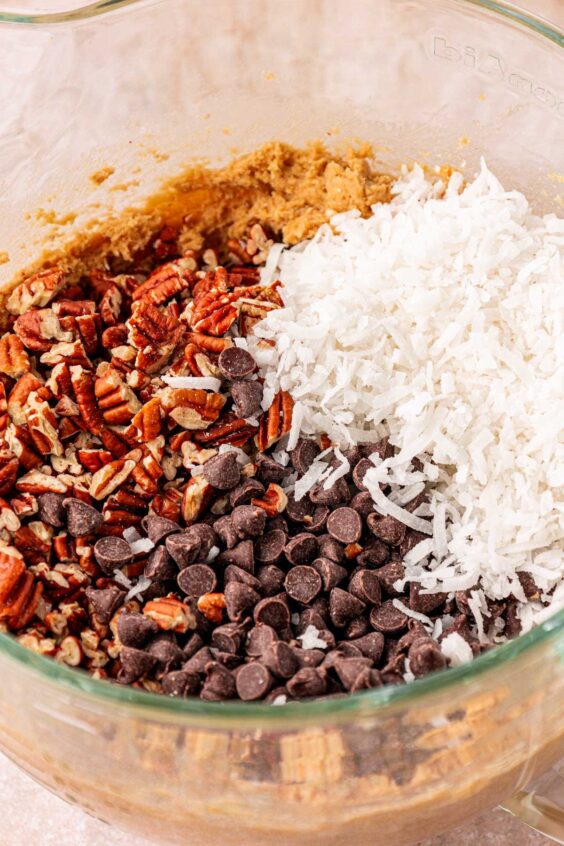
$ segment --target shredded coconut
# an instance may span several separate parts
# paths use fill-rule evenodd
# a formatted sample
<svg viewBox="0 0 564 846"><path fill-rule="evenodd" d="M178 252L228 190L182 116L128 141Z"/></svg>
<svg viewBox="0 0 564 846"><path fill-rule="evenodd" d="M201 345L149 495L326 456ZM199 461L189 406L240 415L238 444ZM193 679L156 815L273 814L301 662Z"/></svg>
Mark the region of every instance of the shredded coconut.
<svg viewBox="0 0 564 846"><path fill-rule="evenodd" d="M322 649L326 649L328 644L323 639L319 637L319 630L313 625L309 625L303 634L298 636L298 639L301 640L303 649L312 649L317 648Z"/></svg>
<svg viewBox="0 0 564 846"><path fill-rule="evenodd" d="M448 659L451 666L458 666L470 662L473 657L473 652L468 642L457 632L453 632L445 637L441 642L440 646L443 654Z"/></svg>
<svg viewBox="0 0 564 846"><path fill-rule="evenodd" d="M131 543L130 544L131 552L135 555L151 551L155 545L149 538L141 538Z"/></svg>
<svg viewBox="0 0 564 846"><path fill-rule="evenodd" d="M248 341L265 381L264 398L267 405L279 388L291 392L298 408L302 435L325 433L340 446L389 436L397 454L369 470L365 478L378 510L433 538L433 554L426 567L419 562L409 565L407 574L428 590L469 590L479 585L485 597L502 600L518 590L517 571L530 572L540 589L543 602L525 604L528 610L520 615L524 630L544 618L562 604L563 563L564 393L564 220L552 215L534 216L524 195L504 188L483 163L476 179L465 184L457 173L447 186L430 180L419 167L403 171L391 203L375 205L368 220L353 211L337 215L311 239L291 249L272 248L261 281L282 280L285 308L271 311ZM404 507L399 485L433 483L432 500L412 513ZM321 478L324 471L317 461L296 485L296 497ZM414 455L423 457L421 478L407 478ZM485 638L482 603L474 599L479 637ZM261 339L275 340L276 348L258 348Z"/></svg>
<svg viewBox="0 0 564 846"><path fill-rule="evenodd" d="M123 538L126 542L130 544L134 543L142 538L142 537L135 527L126 527L123 532Z"/></svg>
<svg viewBox="0 0 564 846"><path fill-rule="evenodd" d="M136 585L132 587L127 594L124 601L126 602L136 596L142 594L146 590L147 590L152 583L150 579L144 576L141 576L138 581Z"/></svg>
<svg viewBox="0 0 564 846"><path fill-rule="evenodd" d="M200 389L218 392L221 387L221 381L214 377L197 377L175 376L168 376L164 375L160 377L164 383L173 388L186 389Z"/></svg>

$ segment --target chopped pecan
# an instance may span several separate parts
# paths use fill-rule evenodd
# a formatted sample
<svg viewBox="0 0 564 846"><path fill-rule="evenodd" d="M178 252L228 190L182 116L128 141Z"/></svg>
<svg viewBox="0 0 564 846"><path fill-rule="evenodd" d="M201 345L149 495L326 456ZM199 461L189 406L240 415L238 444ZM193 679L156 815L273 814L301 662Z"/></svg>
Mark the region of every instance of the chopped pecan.
<svg viewBox="0 0 564 846"><path fill-rule="evenodd" d="M68 492L68 486L59 478L36 469L34 469L17 479L15 486L18 491L37 495L47 492L51 492L65 494Z"/></svg>
<svg viewBox="0 0 564 846"><path fill-rule="evenodd" d="M80 411L77 404L72 400L70 396L63 396L57 403L54 408L55 413L60 417L68 417L72 418L80 416Z"/></svg>
<svg viewBox="0 0 564 846"><path fill-rule="evenodd" d="M147 447L143 447L142 450L135 450L135 453L141 452L142 456L141 460L137 462L132 472L132 478L138 487L147 494L153 495L157 493L158 489L158 481L163 475L163 470L161 465Z"/></svg>
<svg viewBox="0 0 564 846"><path fill-rule="evenodd" d="M40 358L40 363L52 366L65 363L70 366L78 366L88 369L92 369L92 364L87 355L81 339L70 342L59 342L53 345L50 350L42 354Z"/></svg>
<svg viewBox="0 0 564 846"><path fill-rule="evenodd" d="M68 316L78 317L85 315L93 315L96 311L96 303L92 300L81 300L59 299L52 303L52 311L60 318Z"/></svg>
<svg viewBox="0 0 564 846"><path fill-rule="evenodd" d="M56 415L45 400L40 399L38 393L34 391L29 394L25 410L28 429L38 452L44 455L50 454L58 456L63 455L63 447L58 435Z"/></svg>
<svg viewBox="0 0 564 846"><path fill-rule="evenodd" d="M5 388L3 383L0 381L0 442L4 438L8 424L8 420L7 401Z"/></svg>
<svg viewBox="0 0 564 846"><path fill-rule="evenodd" d="M95 395L98 402L98 406L107 424L112 425L129 423L136 412L141 408L141 404L132 390L123 380L118 372L110 365L103 363L98 369L95 385Z"/></svg>
<svg viewBox="0 0 564 846"><path fill-rule="evenodd" d="M206 429L217 420L226 400L223 395L199 389L186 389L182 388L176 389L167 387L160 393L160 399L163 410L170 418L184 429L193 430L201 430Z"/></svg>
<svg viewBox="0 0 564 846"><path fill-rule="evenodd" d="M179 633L184 633L191 629L196 629L196 619L189 606L185 604L173 596L169 596L149 601L144 607L143 612L149 618L156 622L160 629L167 631L173 631Z"/></svg>
<svg viewBox="0 0 564 846"><path fill-rule="evenodd" d="M223 611L226 606L225 598L223 593L208 593L199 597L197 604L198 609L208 620L217 624L221 624L223 617Z"/></svg>
<svg viewBox="0 0 564 846"><path fill-rule="evenodd" d="M9 448L0 446L0 495L7 494L13 487L17 477L19 466L19 462L17 457Z"/></svg>
<svg viewBox="0 0 564 846"><path fill-rule="evenodd" d="M128 335L128 330L126 325L122 323L109 327L102 333L101 342L103 347L108 350L112 350L127 343Z"/></svg>
<svg viewBox="0 0 564 846"><path fill-rule="evenodd" d="M76 553L75 540L65 532L55 536L52 540L53 552L58 562L63 563L75 561L77 556Z"/></svg>
<svg viewBox="0 0 564 846"><path fill-rule="evenodd" d="M283 512L288 504L288 498L285 492L278 484L270 483L265 493L259 498L253 498L251 501L253 505L261 507L266 512L268 517L273 517Z"/></svg>
<svg viewBox="0 0 564 846"><path fill-rule="evenodd" d="M114 458L121 458L129 451L130 447L124 439L115 431L111 429L106 429L101 432L99 437L104 447L109 450Z"/></svg>
<svg viewBox="0 0 564 846"><path fill-rule="evenodd" d="M190 525L195 522L202 516L209 505L213 497L213 489L211 485L207 483L203 476L199 475L194 477L189 480L184 490L182 500L181 513L186 525Z"/></svg>
<svg viewBox="0 0 564 846"><path fill-rule="evenodd" d="M38 505L37 498L31 494L27 493L22 493L11 496L10 503L10 507L18 518L22 518L31 516L37 513L38 509Z"/></svg>
<svg viewBox="0 0 564 846"><path fill-rule="evenodd" d="M42 271L33 275L14 288L6 304L9 314L20 315L35 307L45 307L56 296L63 287L64 283L63 272L56 268Z"/></svg>
<svg viewBox="0 0 564 846"><path fill-rule="evenodd" d="M57 650L56 641L52 638L46 637L38 631L29 630L17 637L17 641L27 649L36 654L46 656L53 656Z"/></svg>
<svg viewBox="0 0 564 846"><path fill-rule="evenodd" d="M61 400L66 397L69 397L73 392L72 386L71 373L69 365L65 363L55 365L51 371L50 378L46 381L46 386L57 400Z"/></svg>
<svg viewBox="0 0 564 846"><path fill-rule="evenodd" d="M109 285L100 302L99 309L101 318L104 324L109 327L114 326L118 323L123 303L123 296L117 285Z"/></svg>
<svg viewBox="0 0 564 846"><path fill-rule="evenodd" d="M245 313L250 313L250 307L264 307L269 310L280 307L284 304L276 290L280 283L276 283L271 286L239 286L230 291L226 291L214 288L194 300L193 310L189 317L190 326L198 332L217 336L224 335L237 319L241 307L245 303Z"/></svg>
<svg viewBox="0 0 564 846"><path fill-rule="evenodd" d="M8 397L7 404L7 408L8 414L12 422L20 426L26 424L26 416L25 411L29 395L33 392L37 392L41 399L48 399L50 394L48 389L31 373L27 373L20 377Z"/></svg>
<svg viewBox="0 0 564 846"><path fill-rule="evenodd" d="M247 443L257 432L257 427L247 423L243 420L238 418L230 411L207 430L198 432L194 435L194 439L198 444L208 446L218 446L222 444L229 444L240 447Z"/></svg>
<svg viewBox="0 0 564 846"><path fill-rule="evenodd" d="M0 499L0 531L5 530L10 533L14 533L20 528L21 524L19 517L13 507L13 497L10 503L3 499Z"/></svg>
<svg viewBox="0 0 564 846"><path fill-rule="evenodd" d="M31 564L36 564L42 561L48 561L50 557L53 531L51 527L41 521L32 521L15 532L13 539L14 546L23 556L26 561Z"/></svg>
<svg viewBox="0 0 564 846"><path fill-rule="evenodd" d="M190 254L185 257L157 268L145 282L137 287L133 294L133 301L148 302L155 306L161 305L181 293L188 290L195 282L197 278L194 272L194 257Z"/></svg>
<svg viewBox="0 0 564 846"><path fill-rule="evenodd" d="M158 516L177 522L179 521L181 513L181 505L183 496L181 492L174 488L170 488L157 495L151 500L151 511Z"/></svg>
<svg viewBox="0 0 564 846"><path fill-rule="evenodd" d="M18 460L20 465L26 470L31 470L40 466L43 462L43 457L36 452L34 443L30 433L27 428L20 426L9 425L6 431L6 443Z"/></svg>
<svg viewBox="0 0 564 846"><path fill-rule="evenodd" d="M31 364L27 353L20 338L16 334L6 333L0 339L0 372L5 374L10 377L17 379L30 370Z"/></svg>
<svg viewBox="0 0 564 846"><path fill-rule="evenodd" d="M14 323L14 332L18 335L25 347L36 352L45 352L51 349L55 342L72 342L73 334L63 328L55 312L52 308L29 311L19 316Z"/></svg>
<svg viewBox="0 0 564 846"><path fill-rule="evenodd" d="M82 647L81 642L76 636L68 636L63 639L58 647L54 657L57 662L65 664L69 666L76 667L80 666L84 657L84 653Z"/></svg>
<svg viewBox="0 0 564 846"><path fill-rule="evenodd" d="M79 366L74 366L70 368L72 385L81 416L87 428L93 435L100 436L105 427L105 421L96 399L94 377L91 371L86 370Z"/></svg>
<svg viewBox="0 0 564 846"><path fill-rule="evenodd" d="M292 419L293 401L291 397L287 392L279 391L276 395L269 409L261 416L259 430L256 440L258 449L263 452L269 448L284 435L290 432Z"/></svg>
<svg viewBox="0 0 564 846"><path fill-rule="evenodd" d="M33 618L42 592L42 586L36 582L34 575L30 571L20 571L20 566L16 564L11 555L12 562L3 561L4 553L0 553L0 621L5 622L8 628L15 631L29 624ZM2 576L2 562L6 565L4 572L4 580ZM19 571L20 575L14 583L15 574ZM7 588L11 585L11 589L6 593Z"/></svg>
<svg viewBox="0 0 564 846"><path fill-rule="evenodd" d="M99 342L100 318L95 314L85 314L77 316L69 315L61 318L60 322L62 327L74 338L81 341L87 355L91 355L96 352Z"/></svg>
<svg viewBox="0 0 564 846"><path fill-rule="evenodd" d="M94 473L100 469L112 460L112 455L108 450L98 449L79 449L77 452L77 458L81 465L88 471Z"/></svg>
<svg viewBox="0 0 564 846"><path fill-rule="evenodd" d="M129 427L124 434L127 439L132 443L147 443L160 435L162 427L162 417L161 404L158 397L153 397L144 404L134 416Z"/></svg>
<svg viewBox="0 0 564 846"><path fill-rule="evenodd" d="M14 548L8 547L0 548L0 607L5 603L25 571L25 566L22 555Z"/></svg>
<svg viewBox="0 0 564 846"><path fill-rule="evenodd" d="M139 450L134 458L125 459L121 458L113 461L103 467L93 475L89 490L89 494L96 500L100 500L104 499L123 484L133 472L137 462L141 457L141 451ZM129 455L133 456L134 452Z"/></svg>

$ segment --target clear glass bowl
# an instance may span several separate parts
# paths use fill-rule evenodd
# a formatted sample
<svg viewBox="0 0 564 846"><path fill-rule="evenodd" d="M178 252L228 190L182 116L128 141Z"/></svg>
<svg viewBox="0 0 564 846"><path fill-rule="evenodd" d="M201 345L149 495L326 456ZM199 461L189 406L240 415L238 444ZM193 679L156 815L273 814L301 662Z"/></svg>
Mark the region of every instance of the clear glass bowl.
<svg viewBox="0 0 564 846"><path fill-rule="evenodd" d="M44 249L69 240L77 228L142 200L194 156L219 162L274 138L297 144L322 137L331 145L355 138L372 141L383 166L395 169L402 161L447 162L473 173L481 154L508 185L525 190L538 210L562 210L564 101L562 33L508 5L484 0L323 0L289 0L276 4L260 0L119 2L88 5L66 2L54 13L10 3L0 16L0 286ZM563 784L553 766L564 756L564 615L563 611L540 628L466 666L398 688L380 689L338 699L278 707L171 700L97 681L24 650L8 636L0 635L0 748L46 786L100 818L164 844L294 844L407 844L453 826L500 801L548 833L564 842ZM90 178L103 167L113 169L103 181ZM532 786L543 773L542 792Z"/></svg>

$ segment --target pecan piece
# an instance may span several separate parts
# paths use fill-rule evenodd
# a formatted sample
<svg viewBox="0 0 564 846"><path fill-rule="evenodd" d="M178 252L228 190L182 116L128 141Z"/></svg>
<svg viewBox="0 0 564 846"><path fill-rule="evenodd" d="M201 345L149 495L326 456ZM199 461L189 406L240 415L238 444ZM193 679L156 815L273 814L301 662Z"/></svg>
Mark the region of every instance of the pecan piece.
<svg viewBox="0 0 564 846"><path fill-rule="evenodd" d="M50 350L44 353L40 358L40 363L52 366L59 364L66 364L70 366L78 366L89 369L92 369L92 364L87 355L81 339L70 342L59 342L53 345Z"/></svg>
<svg viewBox="0 0 564 846"><path fill-rule="evenodd" d="M10 314L19 315L24 313L35 307L45 307L57 295L64 285L63 272L56 268L42 271L33 275L14 288L6 304L7 309Z"/></svg>
<svg viewBox="0 0 564 846"><path fill-rule="evenodd" d="M155 496L151 501L151 511L156 515L167 519L177 523L180 520L181 512L181 505L183 496L181 492L174 488L170 488Z"/></svg>
<svg viewBox="0 0 564 846"><path fill-rule="evenodd" d="M8 420L7 401L5 388L4 384L0 381L0 441L4 438L8 424Z"/></svg>
<svg viewBox="0 0 564 846"><path fill-rule="evenodd" d="M27 562L31 564L36 564L42 561L48 561L50 554L52 543L52 529L41 521L33 521L17 530L14 535L13 539L13 543L15 547L22 555Z"/></svg>
<svg viewBox="0 0 564 846"><path fill-rule="evenodd" d="M134 416L129 427L124 434L127 440L133 443L146 443L153 440L160 435L162 427L162 419L161 404L159 398L153 397L144 404Z"/></svg>
<svg viewBox="0 0 564 846"><path fill-rule="evenodd" d="M250 501L253 505L258 506L264 510L269 517L274 517L284 511L288 503L288 498L285 492L278 484L270 483L265 493L259 498L254 498Z"/></svg>
<svg viewBox="0 0 564 846"><path fill-rule="evenodd" d="M94 376L89 370L85 370L81 367L74 366L70 368L72 385L81 416L89 432L96 436L100 436L105 427L105 423L104 418L96 400Z"/></svg>
<svg viewBox="0 0 564 846"><path fill-rule="evenodd" d="M196 629L196 619L189 606L172 596L168 596L147 602L143 609L143 613L158 624L159 628L165 631L173 631L179 633L184 633L191 629Z"/></svg>
<svg viewBox="0 0 564 846"><path fill-rule="evenodd" d="M143 284L139 285L133 293L133 300L151 303L156 306L163 304L177 295L187 290L193 285L197 278L194 272L194 257L190 254L185 257L157 268Z"/></svg>
<svg viewBox="0 0 564 846"><path fill-rule="evenodd" d="M98 402L98 406L107 424L114 425L129 423L136 412L141 408L141 404L132 390L123 380L118 372L110 365L103 363L98 369L98 375L95 382L95 395Z"/></svg>
<svg viewBox="0 0 564 846"><path fill-rule="evenodd" d="M64 330L58 318L52 308L29 311L19 316L14 323L14 332L18 335L22 342L27 348L36 352L47 352L55 342L70 342L74 339L72 333Z"/></svg>
<svg viewBox="0 0 564 846"><path fill-rule="evenodd" d="M198 432L194 435L194 439L198 444L210 447L225 444L229 444L240 447L247 443L257 432L257 427L247 423L242 419L237 418L232 412L229 412L214 425L205 431Z"/></svg>
<svg viewBox="0 0 564 846"><path fill-rule="evenodd" d="M284 435L290 431L292 419L293 401L289 394L284 391L279 391L276 395L269 409L261 416L258 435L257 433L256 443L260 452L264 452L269 448Z"/></svg>
<svg viewBox="0 0 564 846"><path fill-rule="evenodd" d="M22 425L26 424L26 419L25 410L29 395L33 392L37 392L42 399L48 399L50 393L32 373L27 373L20 377L8 397L7 404L7 408L8 414L13 423L17 425Z"/></svg>
<svg viewBox="0 0 564 846"><path fill-rule="evenodd" d="M123 484L133 472L137 462L141 457L141 451L134 451L138 454L133 458L126 459L122 458L113 461L103 467L94 474L92 478L89 490L89 494L96 500L100 500L104 499ZM129 455L133 456L134 452Z"/></svg>
<svg viewBox="0 0 564 846"><path fill-rule="evenodd" d="M207 483L204 477L202 475L190 478L183 492L181 511L182 516L185 522L188 526L195 522L202 516L209 505L213 497L213 489L211 485Z"/></svg>
<svg viewBox="0 0 564 846"><path fill-rule="evenodd" d="M46 401L40 399L38 393L34 391L29 394L25 411L28 429L38 452L44 455L51 454L60 457L63 453L63 447L58 434L56 416Z"/></svg>
<svg viewBox="0 0 564 846"><path fill-rule="evenodd" d="M6 447L0 447L0 495L7 494L12 488L17 478L19 463L18 459L12 451Z"/></svg>
<svg viewBox="0 0 564 846"><path fill-rule="evenodd" d="M135 453L141 452L142 456L141 460L137 462L132 472L132 477L138 487L147 494L153 495L157 493L158 489L158 481L163 475L163 468L148 448L145 446L140 450L134 450Z"/></svg>
<svg viewBox="0 0 564 846"><path fill-rule="evenodd" d="M197 604L198 609L206 619L217 624L221 624L223 617L223 611L226 607L226 601L223 593L208 593L199 597Z"/></svg>
<svg viewBox="0 0 564 846"><path fill-rule="evenodd" d="M0 548L0 607L4 604L10 595L25 571L25 566L22 555L15 549L11 547Z"/></svg>
<svg viewBox="0 0 564 846"><path fill-rule="evenodd" d="M201 430L206 429L217 420L226 400L223 395L199 389L181 389L165 388L160 395L161 404L164 411L168 416L184 429L193 430Z"/></svg>
<svg viewBox="0 0 564 846"><path fill-rule="evenodd" d="M104 324L109 327L114 326L119 322L119 318L123 302L123 296L117 285L109 285L100 302L99 307L100 316Z"/></svg>
<svg viewBox="0 0 564 846"><path fill-rule="evenodd" d="M30 370L31 364L27 353L20 338L16 334L6 333L0 339L0 372L5 374L10 377L17 379Z"/></svg>

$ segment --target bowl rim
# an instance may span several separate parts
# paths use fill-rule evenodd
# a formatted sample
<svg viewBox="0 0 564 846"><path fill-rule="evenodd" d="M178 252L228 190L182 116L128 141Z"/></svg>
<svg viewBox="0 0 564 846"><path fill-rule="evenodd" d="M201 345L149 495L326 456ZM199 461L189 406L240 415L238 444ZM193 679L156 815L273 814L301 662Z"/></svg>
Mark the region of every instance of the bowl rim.
<svg viewBox="0 0 564 846"><path fill-rule="evenodd" d="M339 697L288 703L282 708L263 703L221 702L208 702L198 699L177 699L96 679L85 671L63 665L49 658L34 653L23 646L10 634L0 633L0 653L47 680L69 691L77 692L103 703L127 706L160 715L203 719L212 723L224 723L228 720L291 724L319 724L320 718L345 719L368 715L373 716L384 707L423 705L424 700L457 684L468 684L488 673L495 673L522 655L552 641L562 653L564 662L564 608L531 631L478 656L470 663L438 672L404 685L389 685ZM163 0L98 0L78 8L64 12L32 15L0 11L0 24L31 25L38 27L54 24L82 21L133 5L155 5ZM557 26L510 3L493 0L451 0L461 7L475 7L485 12L492 12L514 24L524 26L564 48L564 31Z"/></svg>

